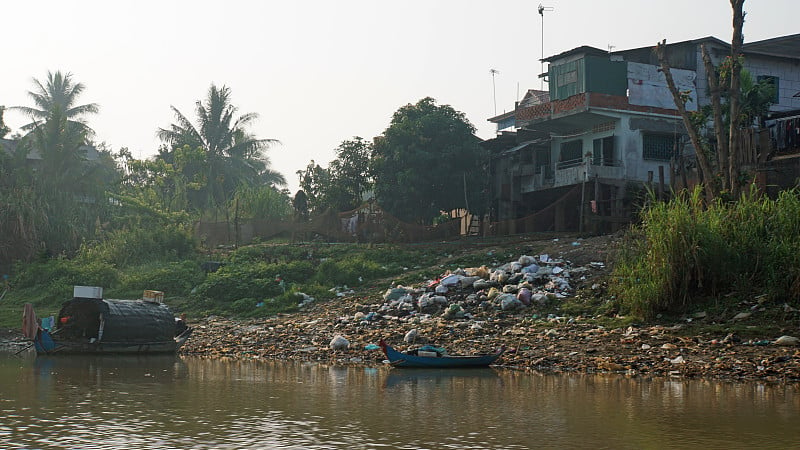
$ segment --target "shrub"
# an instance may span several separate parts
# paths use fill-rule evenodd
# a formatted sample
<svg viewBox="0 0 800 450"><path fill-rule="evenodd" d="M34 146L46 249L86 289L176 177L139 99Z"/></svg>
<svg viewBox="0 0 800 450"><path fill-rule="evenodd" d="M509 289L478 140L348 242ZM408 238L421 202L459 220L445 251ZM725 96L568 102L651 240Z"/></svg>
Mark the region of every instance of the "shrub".
<svg viewBox="0 0 800 450"><path fill-rule="evenodd" d="M680 311L708 298L723 295L736 299L765 294L771 299L800 300L800 260L797 234L800 229L800 199L797 191L782 192L775 201L762 197L754 188L732 204L717 201L710 205L704 205L699 187L689 195L680 196L667 203L654 202L642 211L642 223L632 229L630 244L625 246L614 272L616 282L611 286L612 292L629 312L649 318L659 311Z"/></svg>
<svg viewBox="0 0 800 450"><path fill-rule="evenodd" d="M155 227L140 227L115 231L111 232L104 241L91 244L84 244L79 251L77 259L83 261L100 261L120 267L126 267L161 260L176 260L193 256L196 252L196 246L189 230L181 225L168 225Z"/></svg>
<svg viewBox="0 0 800 450"><path fill-rule="evenodd" d="M119 273L113 266L97 261L81 264L77 264L65 258L56 258L51 260L40 261L23 266L18 266L20 270L13 279L14 285L18 288L36 288L44 292L45 299L62 301L72 297L73 286L78 285L98 286L106 288L114 286L118 283Z"/></svg>
<svg viewBox="0 0 800 450"><path fill-rule="evenodd" d="M196 261L179 262L157 263L145 265L130 269L121 278L119 290L126 298L132 295L141 295L145 289L164 291L166 296L188 296L193 288L201 283L206 276Z"/></svg>
<svg viewBox="0 0 800 450"><path fill-rule="evenodd" d="M329 259L321 263L314 278L315 282L332 286L341 285L348 285L352 286L357 285L366 280L371 280L385 275L387 271L385 267L374 261L365 259L363 255L358 255L339 260Z"/></svg>

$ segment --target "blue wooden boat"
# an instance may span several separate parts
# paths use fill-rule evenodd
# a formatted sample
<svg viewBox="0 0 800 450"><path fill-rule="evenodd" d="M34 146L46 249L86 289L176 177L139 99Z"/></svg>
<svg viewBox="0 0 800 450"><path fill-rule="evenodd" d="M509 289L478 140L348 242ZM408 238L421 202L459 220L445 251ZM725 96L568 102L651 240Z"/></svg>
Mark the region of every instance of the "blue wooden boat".
<svg viewBox="0 0 800 450"><path fill-rule="evenodd" d="M390 346L383 340L378 343L387 358L385 362L395 367L434 368L456 368L479 367L487 367L496 361L505 352L505 347L501 347L497 352L490 354L469 356L471 355L447 355L440 351L432 350L428 351L421 349L413 350L405 353L396 350Z"/></svg>

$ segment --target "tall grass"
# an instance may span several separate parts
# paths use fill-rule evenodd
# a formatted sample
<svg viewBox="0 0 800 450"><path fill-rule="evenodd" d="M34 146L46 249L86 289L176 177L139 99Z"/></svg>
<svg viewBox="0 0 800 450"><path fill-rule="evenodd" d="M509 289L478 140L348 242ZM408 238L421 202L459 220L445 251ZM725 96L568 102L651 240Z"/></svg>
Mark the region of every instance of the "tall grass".
<svg viewBox="0 0 800 450"><path fill-rule="evenodd" d="M663 311L682 312L699 302L723 297L738 300L755 295L766 295L769 300L797 302L800 296L800 198L797 191L784 191L774 200L761 196L754 187L733 204L716 201L709 205L703 203L702 191L698 188L667 203L653 202L641 212L641 223L633 228L615 269L612 290L625 311L647 318Z"/></svg>

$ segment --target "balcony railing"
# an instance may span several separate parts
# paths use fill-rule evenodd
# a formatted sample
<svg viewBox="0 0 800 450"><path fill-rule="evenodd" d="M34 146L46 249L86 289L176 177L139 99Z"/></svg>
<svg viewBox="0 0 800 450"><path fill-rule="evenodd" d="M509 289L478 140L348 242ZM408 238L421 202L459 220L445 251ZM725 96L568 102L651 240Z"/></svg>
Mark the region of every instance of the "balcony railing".
<svg viewBox="0 0 800 450"><path fill-rule="evenodd" d="M609 159L605 158L597 161L589 159L580 158L571 160L556 162L554 171L542 166L541 171L531 174L527 171L519 173L519 184L521 193L527 193L550 188L577 184L597 177L603 179L621 179L625 176L621 160Z"/></svg>
<svg viewBox="0 0 800 450"><path fill-rule="evenodd" d="M568 160L564 161L560 161L556 163L556 171L570 168L580 166L584 164L584 158L578 158L576 159Z"/></svg>

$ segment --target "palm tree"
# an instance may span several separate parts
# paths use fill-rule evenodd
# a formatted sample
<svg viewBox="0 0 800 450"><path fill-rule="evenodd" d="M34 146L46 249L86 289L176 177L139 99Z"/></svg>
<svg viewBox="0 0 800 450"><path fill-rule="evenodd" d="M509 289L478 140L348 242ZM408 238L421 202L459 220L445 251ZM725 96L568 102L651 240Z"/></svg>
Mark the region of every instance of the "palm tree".
<svg viewBox="0 0 800 450"><path fill-rule="evenodd" d="M100 110L96 103L77 105L78 98L85 88L83 84L73 80L71 72L64 74L60 71L48 72L45 84L34 78L33 82L35 90L27 92L36 106L16 106L11 108L22 112L31 118L32 122L25 125L21 128L28 132L22 142L26 146L37 151L42 160L41 166L40 182L53 188L54 192L74 191L76 187L88 181L80 174L87 169L84 167L85 155L79 150L95 132L85 122L84 115L95 114Z"/></svg>
<svg viewBox="0 0 800 450"><path fill-rule="evenodd" d="M34 121L23 126L23 130L29 131L33 129L40 123L53 119L55 114L65 117L72 126L84 132L86 137L94 136L93 130L87 125L83 116L87 114L95 114L99 111L99 107L95 102L83 105L76 105L77 99L86 87L81 83L73 82L71 73L62 74L61 71L52 72L48 71L47 80L45 84L34 78L33 83L37 89L27 92L37 107L16 106L12 108L21 111L30 117Z"/></svg>
<svg viewBox="0 0 800 450"><path fill-rule="evenodd" d="M204 101L197 101L195 111L197 118L196 126L175 107L170 106L174 113L176 122L167 129L160 128L156 134L162 141L173 149L187 145L191 148L202 148L206 157L207 176L208 184L205 197L208 204L216 210L225 205L239 185L253 186L259 184L260 178L272 173L268 167L269 162L264 153L269 146L279 141L272 139L257 139L245 130L258 117L256 113L248 113L236 117L237 108L230 103L230 89L223 85L220 89L212 84Z"/></svg>
<svg viewBox="0 0 800 450"><path fill-rule="evenodd" d="M90 164L86 162L85 146L94 132L86 123L84 115L98 113L99 107L94 103L78 105L76 100L84 90L84 84L73 81L71 73L48 72L46 83L33 78L35 90L28 92L34 103L34 107L16 106L12 108L29 116L32 122L22 127L27 133L21 141L20 146L28 155L35 151L40 158L33 173L31 186L36 194L37 202L46 221L41 221L36 225L41 227L41 240L50 250L59 251L76 249L82 239L92 234L95 222L102 213L104 202L99 201L106 186L105 171L101 170L99 160Z"/></svg>

